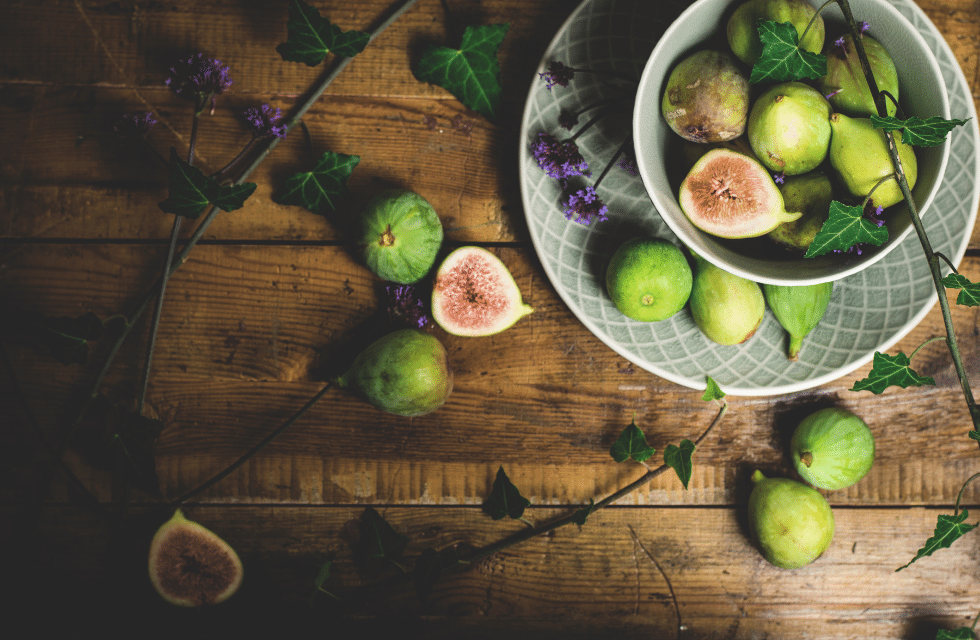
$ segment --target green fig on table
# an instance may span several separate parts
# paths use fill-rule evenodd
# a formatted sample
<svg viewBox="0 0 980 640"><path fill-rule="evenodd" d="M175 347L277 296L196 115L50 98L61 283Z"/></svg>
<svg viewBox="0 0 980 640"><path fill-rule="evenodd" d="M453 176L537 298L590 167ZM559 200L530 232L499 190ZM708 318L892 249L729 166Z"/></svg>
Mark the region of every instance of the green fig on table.
<svg viewBox="0 0 980 640"><path fill-rule="evenodd" d="M752 476L753 488L748 501L748 521L751 535L765 559L772 564L783 569L797 569L811 563L826 551L834 537L835 525L832 510L826 499L815 489L795 480L784 478L767 478L757 469Z"/></svg>
<svg viewBox="0 0 980 640"><path fill-rule="evenodd" d="M787 351L788 360L796 361L804 339L819 323L827 310L833 289L832 281L810 285L791 286L767 284L763 285L766 301L779 323L789 333L789 345Z"/></svg>
<svg viewBox="0 0 980 640"><path fill-rule="evenodd" d="M791 457L797 471L804 480L819 489L838 490L852 486L862 479L872 467L875 453L875 440L869 427L859 416L843 408L829 407L817 411L804 418L794 431L790 443Z"/></svg>

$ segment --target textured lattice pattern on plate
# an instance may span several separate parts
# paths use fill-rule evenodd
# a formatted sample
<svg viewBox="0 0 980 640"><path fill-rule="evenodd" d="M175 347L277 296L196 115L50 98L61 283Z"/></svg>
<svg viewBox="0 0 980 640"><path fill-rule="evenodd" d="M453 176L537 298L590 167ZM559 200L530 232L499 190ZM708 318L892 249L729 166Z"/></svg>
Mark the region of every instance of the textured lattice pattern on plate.
<svg viewBox="0 0 980 640"><path fill-rule="evenodd" d="M600 186L600 196L610 209L610 220L587 227L565 220L559 205L561 186L538 168L527 147L540 131L560 135L563 131L557 124L561 110L575 111L608 97L622 83L609 75L579 73L569 87L548 91L543 81L533 83L525 108L520 167L525 212L535 248L552 283L577 317L600 339L631 362L665 378L693 388L704 388L706 374L712 376L726 392L736 395L772 395L803 390L837 378L869 361L875 350L885 351L915 326L935 303L935 291L915 233L874 266L836 283L830 306L820 324L808 337L798 363L785 359L786 335L769 311L756 335L741 346L720 346L703 337L686 309L670 320L646 324L625 318L604 294L603 269L614 249L626 238L644 233L676 240L655 210L640 180L615 166ZM925 15L910 0L893 0L893 4L917 27L937 57L949 92L952 118L974 118L969 125L953 131L951 154L940 191L923 221L935 249L957 261L963 256L980 198L979 136L969 88L947 44ZM587 0L575 11L552 42L538 69L543 72L552 59L576 68L607 69L638 78L659 34L670 24L669 12L643 12L649 0ZM577 140L595 178L631 131L630 117L606 117Z"/></svg>

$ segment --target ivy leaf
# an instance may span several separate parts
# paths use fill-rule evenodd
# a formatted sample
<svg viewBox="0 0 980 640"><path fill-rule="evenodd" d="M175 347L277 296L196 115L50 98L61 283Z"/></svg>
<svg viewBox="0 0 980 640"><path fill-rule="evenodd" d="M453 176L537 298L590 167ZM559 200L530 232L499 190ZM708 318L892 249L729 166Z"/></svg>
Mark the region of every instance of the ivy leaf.
<svg viewBox="0 0 980 640"><path fill-rule="evenodd" d="M980 441L980 431L971 430L968 434L969 437L977 441Z"/></svg>
<svg viewBox="0 0 980 640"><path fill-rule="evenodd" d="M436 46L425 51L413 72L418 81L432 83L449 91L466 106L476 111L491 121L495 121L500 107L501 85L501 76L497 52L509 28L509 23L466 28L459 49Z"/></svg>
<svg viewBox="0 0 980 640"><path fill-rule="evenodd" d="M758 31L763 47L761 54L751 70L750 83L769 81L781 82L823 78L827 73L827 60L825 56L806 51L799 47L799 38L796 29L791 22L778 23L774 21L760 20L758 24Z"/></svg>
<svg viewBox="0 0 980 640"><path fill-rule="evenodd" d="M623 430L618 438L610 448L610 455L618 464L631 458L636 461L641 463L647 460L655 453L655 449L648 445L645 435L635 424L635 417L630 425Z"/></svg>
<svg viewBox="0 0 980 640"><path fill-rule="evenodd" d="M809 258L825 254L834 250L844 251L856 244L863 243L879 246L888 240L888 229L884 226L879 227L873 222L863 216L863 209L860 205L849 206L837 201L832 201L829 210L829 216L811 243L804 257Z"/></svg>
<svg viewBox="0 0 980 640"><path fill-rule="evenodd" d="M391 562L397 565L397 561L401 558L409 541L408 537L397 533L385 519L373 507L367 507L363 513L361 520L359 545L356 550L357 559L366 569L378 569L387 562Z"/></svg>
<svg viewBox="0 0 980 640"><path fill-rule="evenodd" d="M674 469L683 484L687 490L693 469L692 456L697 446L691 441L684 438L681 442L679 447L671 444L666 447L664 453L664 462Z"/></svg>
<svg viewBox="0 0 980 640"><path fill-rule="evenodd" d="M943 144L948 133L957 126L963 125L970 120L948 120L935 116L924 119L914 116L904 120L899 119L893 116L882 117L873 114L870 118L874 127L888 131L903 129L902 143L920 147L938 146Z"/></svg>
<svg viewBox="0 0 980 640"><path fill-rule="evenodd" d="M71 443L95 468L120 474L122 478L132 486L154 496L159 496L159 484L154 455L155 442L164 427L163 421L148 418L135 412L117 410L105 396L99 394L89 412L99 423L97 427L81 430L74 436Z"/></svg>
<svg viewBox="0 0 980 640"><path fill-rule="evenodd" d="M956 302L957 304L965 306L980 306L980 284L970 282L968 279L960 274L950 274L940 281L945 287L953 289L960 289Z"/></svg>
<svg viewBox="0 0 980 640"><path fill-rule="evenodd" d="M179 157L175 148L171 147L168 169L169 179L169 194L167 199L159 203L159 207L165 212L190 218L197 218L209 203L225 211L232 211L241 208L246 200L255 190L257 185L253 183L223 186L215 179L205 175L199 168L189 164Z"/></svg>
<svg viewBox="0 0 980 640"><path fill-rule="evenodd" d="M492 491L483 505L483 510L494 520L499 520L507 516L513 519L520 519L523 515L525 508L530 505L530 501L520 494L519 490L509 479L501 465L493 484Z"/></svg>
<svg viewBox="0 0 980 640"><path fill-rule="evenodd" d="M964 522L968 516L968 512L965 508L960 515L939 515L936 528L932 537L927 540L925 544L911 561L905 565L896 569L896 572L902 570L921 558L932 554L940 548L949 548L954 541L978 526L977 524L968 524Z"/></svg>
<svg viewBox="0 0 980 640"><path fill-rule="evenodd" d="M332 561L325 561L321 567L314 581L314 587L317 592L323 590L323 584L329 579L332 566Z"/></svg>
<svg viewBox="0 0 980 640"><path fill-rule="evenodd" d="M300 62L310 66L317 66L325 57L327 52L331 52L338 56L352 57L361 52L370 41L370 33L353 30L345 32L321 16L318 10L302 0L291 0L287 24L287 42L278 45L276 49L285 61Z"/></svg>
<svg viewBox="0 0 980 640"><path fill-rule="evenodd" d="M706 381L707 383L705 391L701 398L702 401L708 402L712 400L722 400L726 395L720 388L716 382L709 376L706 376Z"/></svg>
<svg viewBox="0 0 980 640"><path fill-rule="evenodd" d="M432 548L427 548L422 551L417 560L413 572L413 579L416 590L421 600L426 601L433 587L441 577L444 570L456 565L460 562L458 555L454 547L450 547L437 552Z"/></svg>
<svg viewBox="0 0 980 640"><path fill-rule="evenodd" d="M284 189L272 197L273 201L279 204L300 206L318 215L323 215L338 210L347 197L347 180L360 160L359 156L336 153L328 151L323 154L311 171L294 174L287 179Z"/></svg>
<svg viewBox="0 0 980 640"><path fill-rule="evenodd" d="M975 636L970 627L961 627L955 630L950 630L940 629L937 633L936 640L975 640Z"/></svg>
<svg viewBox="0 0 980 640"><path fill-rule="evenodd" d="M41 353L49 354L63 364L86 364L88 353L88 342L100 339L104 333L104 324L95 313L89 312L77 317L61 316L45 316L38 314L18 314L6 309L0 315L0 329L3 333L21 336L27 345Z"/></svg>
<svg viewBox="0 0 980 640"><path fill-rule="evenodd" d="M890 386L897 386L904 388L911 386L934 385L935 381L932 377L919 375L910 368L910 359L901 351L893 357L876 351L873 357L873 366L867 378L857 381L850 390L855 391L868 390L875 394L880 394Z"/></svg>
<svg viewBox="0 0 980 640"><path fill-rule="evenodd" d="M590 498L590 502L588 506L579 509L574 512L571 517L572 522L581 526L585 525L587 519L595 509L594 499Z"/></svg>

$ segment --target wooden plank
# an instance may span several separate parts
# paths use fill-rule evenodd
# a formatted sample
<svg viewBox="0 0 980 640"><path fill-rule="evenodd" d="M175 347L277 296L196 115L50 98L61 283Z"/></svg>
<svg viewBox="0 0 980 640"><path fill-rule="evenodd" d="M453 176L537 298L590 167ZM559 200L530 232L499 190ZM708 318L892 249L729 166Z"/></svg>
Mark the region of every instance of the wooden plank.
<svg viewBox="0 0 980 640"><path fill-rule="evenodd" d="M579 503L608 494L638 475L639 467L613 465L607 449L634 415L658 449L696 435L714 418L715 405L701 402L699 394L636 368L602 344L575 319L540 274L528 250L497 249L536 312L501 335L478 339L450 337L438 330L456 370L455 390L445 408L412 420L384 414L341 391L333 392L265 454L208 494L208 501L347 503L383 500L398 503L481 503L501 463L536 504ZM157 443L161 485L171 497L197 486L270 432L321 388L324 377L341 373L359 348L383 333L377 317L381 284L338 247L200 246L170 284L147 406L169 425ZM841 504L949 504L974 468L976 448L966 437L970 421L947 356L937 344L916 356L917 371L937 378L936 388L891 389L882 396L847 391L871 369L869 365L812 391L769 398L733 398L723 428L700 449L691 491L685 492L670 473L628 500L638 504L731 504L754 466L787 474L786 442L798 419L817 406L840 404L865 417L879 441L876 467L862 483L831 498ZM152 277L157 258L140 246L21 246L0 268L0 294L9 304L50 314L79 314L90 309L105 317L125 307ZM73 394L83 388L99 358L86 367L63 367L22 347L11 352L27 396L43 424L56 430ZM143 336L136 337L106 382L106 392L117 401L134 398L140 374ZM980 341L974 333L975 311L954 305L955 320L972 376L976 377ZM893 350L911 353L920 342L943 331L937 308ZM104 500L112 496L107 477L75 459L73 464ZM970 258L963 269L966 276L980 281L980 260ZM12 407L15 399L7 393L3 405ZM972 488L966 501L980 497Z"/></svg>
<svg viewBox="0 0 980 640"><path fill-rule="evenodd" d="M968 626L976 612L974 564L976 533L896 574L933 530L937 512L929 509L835 509L836 537L825 555L806 568L787 572L767 564L747 540L741 509L619 508L595 513L585 526L565 528L498 553L465 572L445 576L435 586L426 605L417 600L410 584L378 593L365 603L346 602L341 610L312 612L306 603L316 573L325 559L334 562L325 589L337 593L377 580L360 572L352 560L360 508L224 507L193 506L186 513L226 539L241 555L246 573L241 590L225 606L193 615L196 629L202 624L233 621L245 612L270 611L328 620L334 631L354 631L372 624L397 624L418 637L583 637L597 634L628 638L673 637L678 623L665 575L676 599L685 638L744 638L801 636L847 638L933 637L936 629ZM77 508L48 506L38 516L35 529L17 530L8 506L3 517L5 536L26 535L39 558L28 566L56 568L57 580L17 580L20 598L31 601L31 586L93 617L115 616L177 624L187 620L187 613L164 604L150 589L144 568L149 526L135 543L107 545L105 526ZM385 508L383 515L396 531L409 537L405 563L408 568L423 548L481 547L525 526L517 522L494 522L476 509L429 508ZM532 521L546 520L562 512L532 508L527 515ZM116 561L127 581L110 572L113 554L133 550Z"/></svg>

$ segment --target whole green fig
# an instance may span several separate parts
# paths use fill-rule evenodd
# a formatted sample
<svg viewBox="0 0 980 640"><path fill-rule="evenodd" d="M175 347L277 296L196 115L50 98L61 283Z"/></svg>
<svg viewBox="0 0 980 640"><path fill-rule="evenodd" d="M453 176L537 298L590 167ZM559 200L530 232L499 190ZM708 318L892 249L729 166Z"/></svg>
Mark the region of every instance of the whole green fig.
<svg viewBox="0 0 980 640"><path fill-rule="evenodd" d="M779 187L784 201L784 207L787 212L800 212L802 216L795 220L785 222L769 232L768 237L788 249L803 252L807 249L829 216L829 209L833 196L833 188L829 178L823 172L815 171L796 176L787 176Z"/></svg>
<svg viewBox="0 0 980 640"><path fill-rule="evenodd" d="M766 301L781 325L789 334L788 359L792 361L797 360L803 339L815 328L825 313L829 303L833 288L833 282L795 286L763 284Z"/></svg>
<svg viewBox="0 0 980 640"><path fill-rule="evenodd" d="M741 135L745 130L749 101L749 87L748 78L729 54L720 51L704 50L690 55L675 66L667 81L662 101L662 115L673 130L684 139L699 143L718 142L734 139Z"/></svg>
<svg viewBox="0 0 980 640"><path fill-rule="evenodd" d="M377 408L400 416L416 416L434 411L445 403L453 388L453 376L445 349L438 339L418 329L403 329L389 334L374 342L358 355L348 371L336 380L339 384L355 393Z"/></svg>
<svg viewBox="0 0 980 640"><path fill-rule="evenodd" d="M830 119L832 134L829 155L830 162L841 181L852 195L859 198L867 197L874 188L871 198L875 205L889 207L905 199L893 174L895 170L888 149L885 131L873 127L870 118L852 118L835 112ZM914 187L917 175L917 162L912 146L903 143L900 135L896 135L895 140L909 187ZM881 180L889 175L893 176L880 184Z"/></svg>
<svg viewBox="0 0 980 640"><path fill-rule="evenodd" d="M369 200L360 216L356 239L364 260L371 271L385 280L402 284L411 284L423 278L432 268L443 239L443 229L440 219L430 204L423 198L414 192L398 189L379 192Z"/></svg>
<svg viewBox="0 0 980 640"><path fill-rule="evenodd" d="M767 478L757 469L751 479L755 483L748 502L748 519L750 532L765 559L776 566L785 569L796 569L811 563L826 551L833 538L835 527L832 510L826 499L816 490L798 481L782 478Z"/></svg>
<svg viewBox="0 0 980 640"><path fill-rule="evenodd" d="M689 299L690 309L695 323L706 337L719 344L732 345L744 342L754 334L761 324L765 310L765 303L762 291L757 283L729 273L696 255L696 265L691 294Z"/></svg>
<svg viewBox="0 0 980 640"><path fill-rule="evenodd" d="M789 82L773 86L757 98L750 112L748 122L748 137L753 150L760 161L772 171L792 175L802 174L814 169L826 158L831 138L830 118L832 111L830 104L822 94L808 85L798 82Z"/></svg>
<svg viewBox="0 0 980 640"><path fill-rule="evenodd" d="M843 45L829 44L824 51L828 65L828 73L817 81L817 87L823 95L827 95L834 110L856 117L869 117L878 113L852 37L848 34L843 37ZM888 51L876 40L865 34L862 40L870 66L879 90L888 92L898 101L899 93L897 70ZM887 115L891 116L895 115L897 108L894 102L885 97Z"/></svg>
<svg viewBox="0 0 980 640"><path fill-rule="evenodd" d="M819 410L801 421L793 433L790 444L792 458L796 470L805 481L820 489L835 490L846 488L856 483L866 475L873 465L875 450L874 437L866 423L860 417L845 409L833 407Z"/></svg>
<svg viewBox="0 0 980 640"><path fill-rule="evenodd" d="M792 22L800 39L800 48L813 53L819 53L823 47L825 35L825 26L823 20L814 7L804 0L749 0L738 7L727 22L727 39L732 50L740 60L751 67L762 52L762 46L758 33L757 24L759 20L774 21L778 23Z"/></svg>

